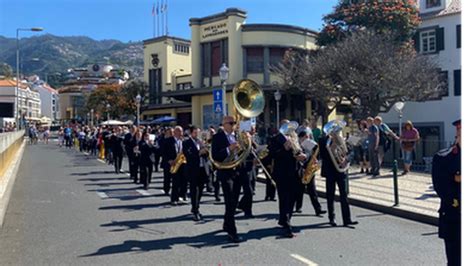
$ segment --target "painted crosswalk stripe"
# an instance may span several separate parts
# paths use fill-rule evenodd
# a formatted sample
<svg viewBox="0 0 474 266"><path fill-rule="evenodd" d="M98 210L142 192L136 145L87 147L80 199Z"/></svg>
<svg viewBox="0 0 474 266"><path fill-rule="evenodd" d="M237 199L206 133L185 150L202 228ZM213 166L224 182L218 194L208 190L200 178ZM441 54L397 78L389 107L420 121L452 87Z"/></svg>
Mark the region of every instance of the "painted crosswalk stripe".
<svg viewBox="0 0 474 266"><path fill-rule="evenodd" d="M147 191L140 189L136 189L137 192L144 196L151 196L151 194Z"/></svg>
<svg viewBox="0 0 474 266"><path fill-rule="evenodd" d="M102 199L104 199L108 198L107 194L103 192L97 192L98 196Z"/></svg>
<svg viewBox="0 0 474 266"><path fill-rule="evenodd" d="M104 163L105 163L105 161L101 159L97 159L99 162Z"/></svg>
<svg viewBox="0 0 474 266"><path fill-rule="evenodd" d="M297 254L290 254L291 256L292 257L304 263L309 266L318 266L318 264L312 261Z"/></svg>

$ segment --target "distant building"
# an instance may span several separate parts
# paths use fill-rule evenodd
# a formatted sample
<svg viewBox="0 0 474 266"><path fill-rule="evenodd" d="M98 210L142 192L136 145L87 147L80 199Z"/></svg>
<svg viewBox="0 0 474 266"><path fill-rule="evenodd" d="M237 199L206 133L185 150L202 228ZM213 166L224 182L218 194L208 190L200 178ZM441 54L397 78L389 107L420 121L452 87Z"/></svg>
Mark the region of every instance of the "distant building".
<svg viewBox="0 0 474 266"><path fill-rule="evenodd" d="M230 115L234 115L234 107L231 92L234 85L242 79L248 78L253 80L259 84L263 90L266 103L264 112L256 119L259 124L268 127L276 124L276 103L274 97L275 88L274 83L278 81L278 77L270 73L270 65L280 63L287 49L310 50L316 49L315 40L317 32L309 29L296 26L275 24L246 24L247 12L236 8L229 8L224 12L200 18L191 18L189 21L192 33L190 40L167 36L144 40L144 81L148 83L150 103L142 111L144 120L169 115L176 117L178 124L185 126L192 124L204 127L220 124L221 116L215 112L213 104L213 90L222 88L219 76L219 70L224 62L229 69L229 76L227 82L227 110ZM301 120L310 116L313 107L310 99L305 99L304 95L290 95L282 92L283 96L280 102L281 117L287 117Z"/></svg>
<svg viewBox="0 0 474 266"><path fill-rule="evenodd" d="M17 85L15 80L0 80L0 103L8 103L13 104L14 112L11 118L15 118L14 114L16 111L23 122L32 122L39 123L41 115L41 101L39 92L33 89L31 89L29 84L25 80L19 84L18 95L18 103L16 100L16 94L15 89Z"/></svg>
<svg viewBox="0 0 474 266"><path fill-rule="evenodd" d="M96 89L99 85L110 84L117 84L122 85L130 78L126 71L119 69L113 67L115 66L108 64L92 64L83 68L69 69L66 78L67 78L62 87L58 89L59 101L59 115L62 120L66 120L68 121L74 119L80 121L85 121L90 110L86 110L85 108L86 95Z"/></svg>

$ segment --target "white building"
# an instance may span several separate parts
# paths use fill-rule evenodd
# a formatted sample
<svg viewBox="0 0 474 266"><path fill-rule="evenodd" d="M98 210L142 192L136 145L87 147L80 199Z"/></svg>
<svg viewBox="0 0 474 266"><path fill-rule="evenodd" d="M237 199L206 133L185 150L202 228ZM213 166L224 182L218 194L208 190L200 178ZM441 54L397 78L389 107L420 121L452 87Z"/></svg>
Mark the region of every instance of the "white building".
<svg viewBox="0 0 474 266"><path fill-rule="evenodd" d="M18 93L18 108L16 108L16 99L15 95L16 81L12 80L0 80L0 103L8 103L13 104L16 113L18 109L18 114L23 118L28 121L35 122L39 122L41 114L41 101L39 92L34 90L30 89L29 85L25 82L20 83Z"/></svg>
<svg viewBox="0 0 474 266"><path fill-rule="evenodd" d="M59 99L58 92L45 83L40 83L35 85L34 83L33 88L39 92L41 100L41 116L43 117L45 116L49 118L53 121L60 120L59 113Z"/></svg>
<svg viewBox="0 0 474 266"><path fill-rule="evenodd" d="M441 71L447 78L448 89L446 95L437 100L422 102L407 102L403 110L403 116L402 121L411 120L419 131L423 140L421 150L424 156L431 156L433 151L448 145L454 141L455 130L451 123L461 117L461 0L419 0L420 13L422 21L415 36L415 43L417 50L421 53L433 56L438 62ZM385 122L398 131L399 114L394 110L381 115Z"/></svg>

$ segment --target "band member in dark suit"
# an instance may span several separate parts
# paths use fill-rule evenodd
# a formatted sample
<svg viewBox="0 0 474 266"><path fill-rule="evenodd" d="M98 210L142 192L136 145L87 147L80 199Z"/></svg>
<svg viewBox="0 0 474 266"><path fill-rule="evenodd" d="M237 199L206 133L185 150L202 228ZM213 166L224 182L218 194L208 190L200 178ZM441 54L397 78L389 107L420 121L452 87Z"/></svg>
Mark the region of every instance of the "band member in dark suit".
<svg viewBox="0 0 474 266"><path fill-rule="evenodd" d="M266 177L266 179L265 184L266 182L265 199L263 200L267 201L271 200L272 201L276 201L275 197L276 195L276 189L275 185L270 178L272 177ZM273 176L273 168L274 162L271 156L266 156L266 157L262 159L262 163L266 168L269 174ZM273 145L275 145L271 143L274 141L274 136L268 138L267 143L268 147Z"/></svg>
<svg viewBox="0 0 474 266"><path fill-rule="evenodd" d="M432 168L432 175L433 185L436 192L441 199L441 203L439 211L439 237L444 239L448 265L461 265L461 119L452 123L456 128L456 141L454 145L449 148L440 151L433 157Z"/></svg>
<svg viewBox="0 0 474 266"><path fill-rule="evenodd" d="M198 221L202 219L202 215L199 211L199 206L203 191L205 185L208 180L205 170L204 165L204 158L206 150L202 142L198 137L200 129L192 125L189 129L190 133L190 137L183 142L183 151L187 161L185 165L184 164L186 177L190 184L190 194L192 207L191 211L193 214L193 220Z"/></svg>
<svg viewBox="0 0 474 266"><path fill-rule="evenodd" d="M249 155L244 161L237 169L237 175L239 180L239 184L241 185L243 191L243 195L238 203L237 208L243 211L246 218L253 218L252 206L253 200L253 195L254 189L252 185L252 173L251 173L254 169L255 161L254 163L254 158L253 154L249 154ZM240 188L238 193L240 195Z"/></svg>
<svg viewBox="0 0 474 266"><path fill-rule="evenodd" d="M160 166L163 170L163 189L166 195L170 195L171 181L170 166L167 158L170 156L166 156L166 143L168 138L172 137L173 133L173 129L171 128L166 128L164 132L164 136L160 137L158 141L160 152L162 154L162 158Z"/></svg>
<svg viewBox="0 0 474 266"><path fill-rule="evenodd" d="M235 169L217 169L217 177L221 183L224 195L225 209L223 229L228 235L231 242L240 242L242 239L238 236L235 221L235 213L237 205L238 195L240 191L240 186L236 171ZM213 160L217 162L223 162L228 156L237 151L240 147L236 140L235 131L235 121L233 116L225 116L223 119L223 130L215 134L212 139L212 152Z"/></svg>
<svg viewBox="0 0 474 266"><path fill-rule="evenodd" d="M153 170L153 159L155 148L153 145L153 142L149 137L150 134L146 131L145 131L142 136L141 142L140 140L139 144L140 158L140 182L144 185L144 189L148 189L149 185L151 182Z"/></svg>
<svg viewBox="0 0 474 266"><path fill-rule="evenodd" d="M336 184L337 184L339 191L343 222L344 226L355 225L359 222L351 220L350 210L347 198L346 182L347 176L346 172L340 173L335 167L331 159L328 151L326 145L329 136L325 135L327 136L321 137L319 143L320 151L320 157L322 161L321 176L326 178L326 188L328 211L328 215L331 226L337 226L335 218L334 207L334 199Z"/></svg>
<svg viewBox="0 0 474 266"><path fill-rule="evenodd" d="M136 126L133 126L130 130L130 131L125 134L124 137L124 142L125 152L126 152L129 164L129 169L128 167L130 174L130 178L133 179L133 177L131 173L132 168L133 156L134 158L133 149L134 146L132 140L134 136L134 135L137 130Z"/></svg>
<svg viewBox="0 0 474 266"><path fill-rule="evenodd" d="M210 182L212 186L214 193L215 199L218 203L219 202L221 201L220 194L220 182L216 175L216 172L212 164L208 159L209 172L209 176ZM208 139L208 143L212 143L212 139L215 134L216 133L214 128L213 127L209 127L209 129L208 134L209 132Z"/></svg>
<svg viewBox="0 0 474 266"><path fill-rule="evenodd" d="M124 147L123 144L124 138L122 135L122 129L120 127L114 128L110 137L110 144L112 152L115 171L117 175L118 174L124 170L122 170L123 154Z"/></svg>
<svg viewBox="0 0 474 266"><path fill-rule="evenodd" d="M306 131L301 131L298 135L301 147L303 151L307 157L303 165L304 166L299 173L299 189L296 200L296 212L300 213L302 208L303 203L303 199L305 188L307 191L309 196L316 215L316 216L320 216L327 212L323 210L319 202L316 187L316 181L314 176L311 181L306 185L302 183L302 179L306 168L310 162L312 156L314 152L316 152L318 145L314 140L312 140Z"/></svg>
<svg viewBox="0 0 474 266"><path fill-rule="evenodd" d="M292 140L290 136L283 135L281 132L276 135L268 148L269 150L269 155L274 161L273 177L275 180L278 193L279 203L279 219L278 224L283 227L283 236L291 238L295 236L291 225L291 219L295 203L298 186L298 169L300 166L300 162L306 160L306 155L300 151L298 151L297 140L295 136ZM290 123L285 118L281 123Z"/></svg>
<svg viewBox="0 0 474 266"><path fill-rule="evenodd" d="M154 159L154 169L157 173L159 170L159 165L161 156L160 141L159 141L162 137L162 133L160 129L159 128L155 130L155 136L156 136L154 145L156 148L154 154L155 158Z"/></svg>
<svg viewBox="0 0 474 266"><path fill-rule="evenodd" d="M139 184L138 175L140 164L140 157L139 144L141 140L142 137L142 133L137 129L132 137L132 138L129 143L130 147L132 147L131 165L130 172L131 177L134 181L134 183Z"/></svg>
<svg viewBox="0 0 474 266"><path fill-rule="evenodd" d="M176 126L173 131L173 137L167 138L164 144L163 155L164 155L163 159L167 162L169 170L175 163L175 161L179 153L182 152L183 144L182 136L183 132L182 128L180 126ZM185 167L181 166L176 174L170 174L172 183L171 196L171 205L177 205L177 204L181 196L181 201L185 201L186 197L187 183L184 174L184 168Z"/></svg>

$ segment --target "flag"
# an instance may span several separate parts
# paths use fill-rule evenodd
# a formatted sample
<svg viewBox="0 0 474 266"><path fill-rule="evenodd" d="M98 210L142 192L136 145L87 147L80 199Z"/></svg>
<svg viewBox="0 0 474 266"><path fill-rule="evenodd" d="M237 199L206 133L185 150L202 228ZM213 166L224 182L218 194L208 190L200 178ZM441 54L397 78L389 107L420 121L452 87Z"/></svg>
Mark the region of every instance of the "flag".
<svg viewBox="0 0 474 266"><path fill-rule="evenodd" d="M156 14L160 15L158 14L160 13L159 6L159 1L157 1L156 10Z"/></svg>
<svg viewBox="0 0 474 266"><path fill-rule="evenodd" d="M167 8L166 3L165 4L163 0L161 7L161 12L164 13L165 12Z"/></svg>
<svg viewBox="0 0 474 266"><path fill-rule="evenodd" d="M152 16L155 16L155 4L153 4L152 12Z"/></svg>

